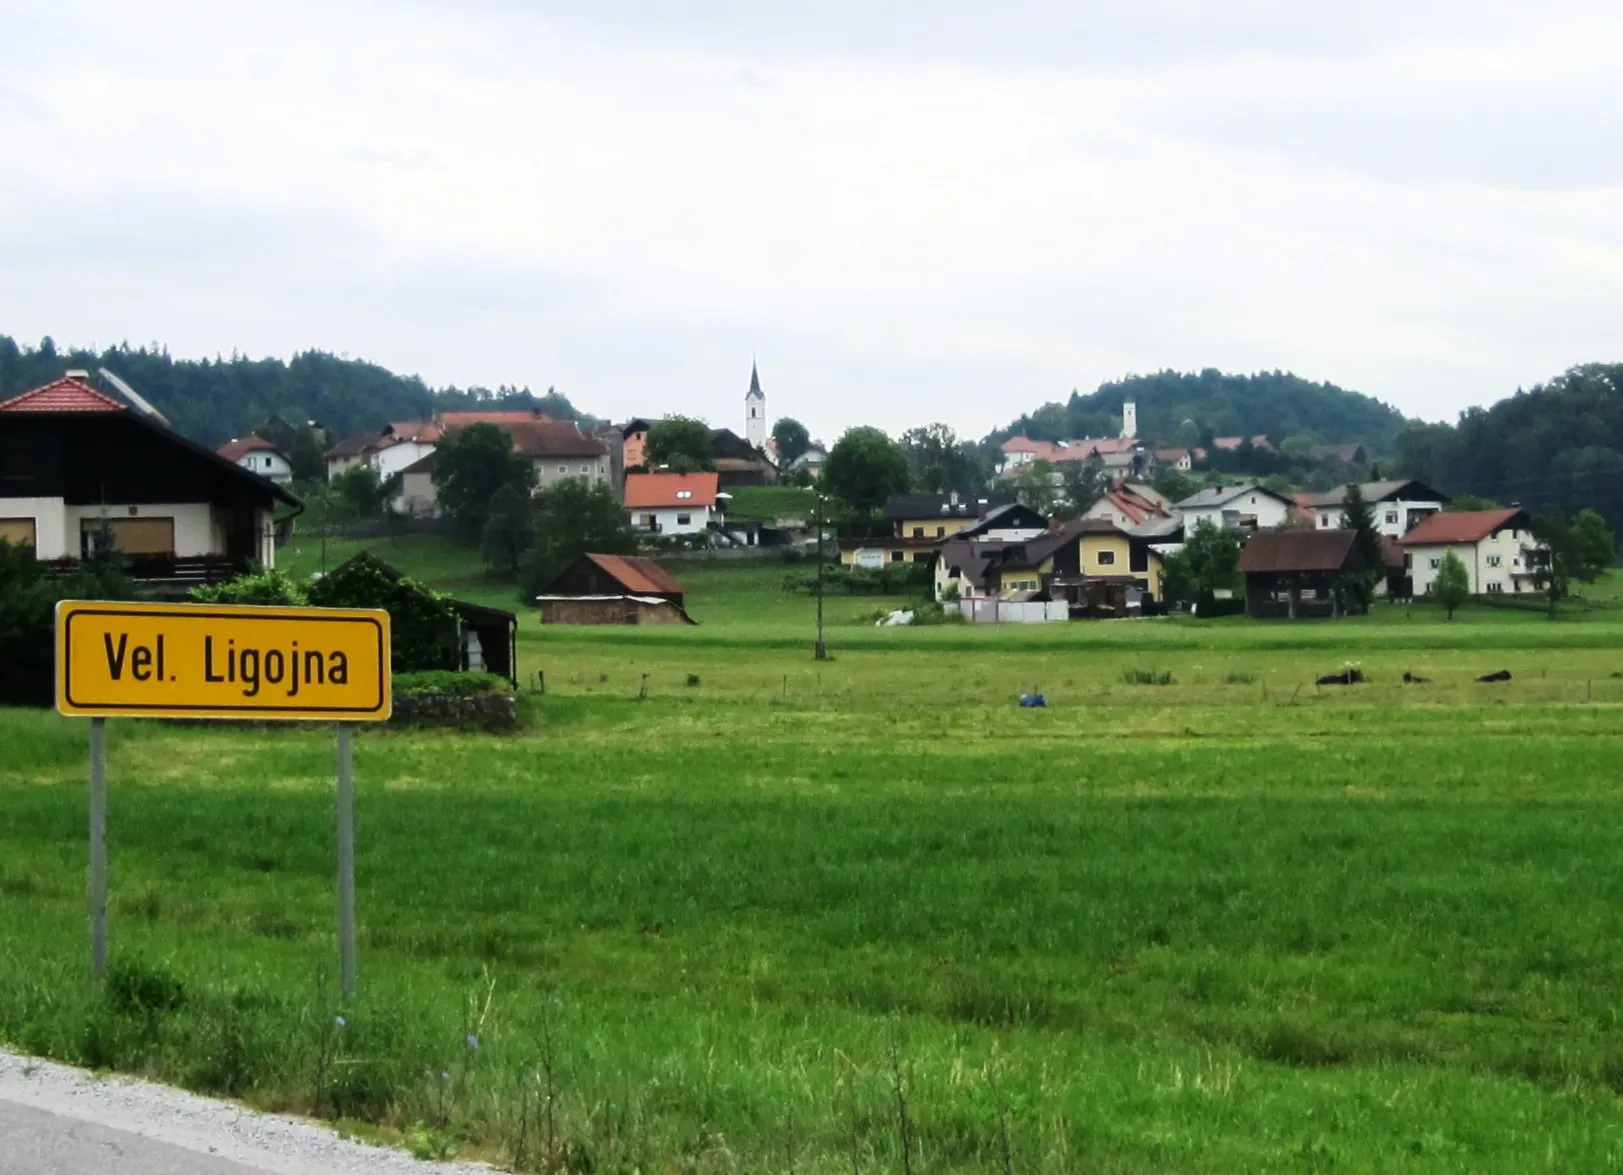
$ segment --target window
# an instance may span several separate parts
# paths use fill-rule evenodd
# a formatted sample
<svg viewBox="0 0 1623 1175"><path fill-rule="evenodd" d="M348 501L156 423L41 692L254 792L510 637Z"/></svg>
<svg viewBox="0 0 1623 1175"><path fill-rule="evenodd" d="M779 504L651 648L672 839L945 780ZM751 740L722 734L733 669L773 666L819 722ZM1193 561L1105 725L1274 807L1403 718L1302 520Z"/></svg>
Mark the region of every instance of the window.
<svg viewBox="0 0 1623 1175"><path fill-rule="evenodd" d="M1097 563L1101 566L1113 566L1115 563L1115 551L1105 550L1097 553Z"/></svg>
<svg viewBox="0 0 1623 1175"><path fill-rule="evenodd" d="M81 518L81 554L87 558L96 553L104 523L110 532L114 550L124 554L151 554L174 555L174 519L167 517L117 519Z"/></svg>
<svg viewBox="0 0 1623 1175"><path fill-rule="evenodd" d="M693 494L692 490L679 489L675 495L678 500L692 499Z"/></svg>
<svg viewBox="0 0 1623 1175"><path fill-rule="evenodd" d="M1429 560L1430 568L1434 570L1439 568L1441 561L1440 557L1433 557Z"/></svg>
<svg viewBox="0 0 1623 1175"><path fill-rule="evenodd" d="M1385 522L1389 525L1396 525L1399 520L1399 514L1395 511L1387 511L1385 515Z"/></svg>
<svg viewBox="0 0 1623 1175"><path fill-rule="evenodd" d="M1497 594L1503 592L1503 584L1499 582L1495 581L1486 584L1486 589L1489 594Z"/></svg>
<svg viewBox="0 0 1623 1175"><path fill-rule="evenodd" d="M557 468L557 474L563 475L567 473L567 466L563 464L559 464Z"/></svg>
<svg viewBox="0 0 1623 1175"><path fill-rule="evenodd" d="M587 464L583 464L580 468L580 473L583 475L589 475L591 472L591 466Z"/></svg>
<svg viewBox="0 0 1623 1175"><path fill-rule="evenodd" d="M1501 566L1502 559L1500 555L1487 555L1485 561L1486 565L1491 568L1497 568Z"/></svg>
<svg viewBox="0 0 1623 1175"><path fill-rule="evenodd" d="M1328 514L1322 514L1319 518L1319 526L1322 528L1330 528L1332 520Z"/></svg>
<svg viewBox="0 0 1623 1175"><path fill-rule="evenodd" d="M938 526L936 529L936 537L945 537L946 531L944 526Z"/></svg>
<svg viewBox="0 0 1623 1175"><path fill-rule="evenodd" d="M891 552L891 562L902 562L904 559L904 552L899 550L895 550Z"/></svg>
<svg viewBox="0 0 1623 1175"><path fill-rule="evenodd" d="M10 518L0 517L0 539L16 545L36 546L35 518L30 517L14 517Z"/></svg>
<svg viewBox="0 0 1623 1175"><path fill-rule="evenodd" d="M682 526L686 526L691 524L691 514L683 513L679 513L676 518L677 525Z"/></svg>
<svg viewBox="0 0 1623 1175"><path fill-rule="evenodd" d="M913 528L913 537L918 538L924 537L924 529L921 525Z"/></svg>
<svg viewBox="0 0 1623 1175"><path fill-rule="evenodd" d="M1146 573L1148 569L1148 549L1142 546L1135 545L1130 548L1130 571L1134 573Z"/></svg>

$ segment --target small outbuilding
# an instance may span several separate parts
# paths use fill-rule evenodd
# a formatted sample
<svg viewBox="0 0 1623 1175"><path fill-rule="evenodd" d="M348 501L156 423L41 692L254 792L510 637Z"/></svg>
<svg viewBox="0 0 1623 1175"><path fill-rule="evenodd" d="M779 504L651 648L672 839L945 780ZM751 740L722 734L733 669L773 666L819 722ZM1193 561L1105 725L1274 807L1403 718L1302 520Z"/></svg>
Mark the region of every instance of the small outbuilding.
<svg viewBox="0 0 1623 1175"><path fill-rule="evenodd" d="M1246 614L1253 618L1278 618L1327 617L1340 614L1340 585L1343 574L1363 571L1368 566L1356 543L1356 532L1347 529L1258 531L1248 539L1237 569L1244 574L1246 587Z"/></svg>
<svg viewBox="0 0 1623 1175"><path fill-rule="evenodd" d="M653 559L637 556L586 554L558 575L537 598L542 624L695 624L685 611L685 588Z"/></svg>

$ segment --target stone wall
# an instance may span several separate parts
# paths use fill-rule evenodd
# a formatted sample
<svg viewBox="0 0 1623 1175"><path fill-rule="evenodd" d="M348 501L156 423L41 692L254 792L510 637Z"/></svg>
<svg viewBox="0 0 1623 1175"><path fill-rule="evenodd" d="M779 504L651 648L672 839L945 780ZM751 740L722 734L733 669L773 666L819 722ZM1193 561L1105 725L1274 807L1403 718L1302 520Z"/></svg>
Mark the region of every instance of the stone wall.
<svg viewBox="0 0 1623 1175"><path fill-rule="evenodd" d="M404 694L394 697L391 725L432 726L479 730L496 733L516 730L518 725L515 696L503 694L492 694L470 697L463 697L438 694Z"/></svg>

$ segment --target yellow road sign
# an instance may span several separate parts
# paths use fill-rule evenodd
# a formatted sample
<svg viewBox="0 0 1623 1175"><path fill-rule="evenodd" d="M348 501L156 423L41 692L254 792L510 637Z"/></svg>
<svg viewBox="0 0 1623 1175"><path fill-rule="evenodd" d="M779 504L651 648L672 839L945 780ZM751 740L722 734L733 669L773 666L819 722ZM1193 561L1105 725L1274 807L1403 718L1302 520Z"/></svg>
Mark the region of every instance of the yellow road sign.
<svg viewBox="0 0 1623 1175"><path fill-rule="evenodd" d="M389 616L386 611L218 605L61 601L56 610L57 709L61 714L92 717L191 717L352 721L385 720L392 713Z"/></svg>

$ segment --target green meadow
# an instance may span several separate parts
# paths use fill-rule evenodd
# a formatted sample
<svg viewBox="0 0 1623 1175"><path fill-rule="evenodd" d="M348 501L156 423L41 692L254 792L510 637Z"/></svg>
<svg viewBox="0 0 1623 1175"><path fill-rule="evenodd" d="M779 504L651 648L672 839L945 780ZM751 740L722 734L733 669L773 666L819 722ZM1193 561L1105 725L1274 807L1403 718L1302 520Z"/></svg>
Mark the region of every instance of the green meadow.
<svg viewBox="0 0 1623 1175"><path fill-rule="evenodd" d="M331 728L109 723L112 976L102 992L90 986L85 908L86 725L44 713L0 711L0 1040L24 1050L325 1117L429 1155L475 1156L527 1171L722 1172L1599 1171L1623 1166L1623 676L1623 616L1604 596L1559 616L1468 608L1452 623L1423 606L1334 623L1154 620L1015 627L882 629L858 619L893 600L830 599L827 663L811 660L813 600L782 591L783 566L681 568L697 628L521 628L523 732L505 737L367 728L356 742L361 996L347 1008L337 997ZM511 597L432 545L399 539L393 562L450 591L494 604ZM1349 688L1312 683L1349 665L1371 680Z"/></svg>

